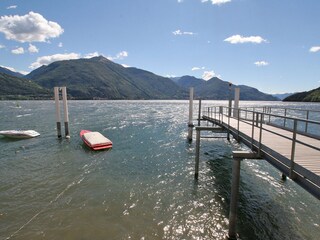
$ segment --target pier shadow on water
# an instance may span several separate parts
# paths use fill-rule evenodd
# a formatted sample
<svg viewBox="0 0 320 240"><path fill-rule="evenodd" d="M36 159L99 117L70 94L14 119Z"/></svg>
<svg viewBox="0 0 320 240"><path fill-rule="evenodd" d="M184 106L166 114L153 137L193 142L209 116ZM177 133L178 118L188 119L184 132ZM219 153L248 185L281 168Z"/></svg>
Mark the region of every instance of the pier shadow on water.
<svg viewBox="0 0 320 240"><path fill-rule="evenodd" d="M263 160L243 160L241 163L240 183L238 207L237 231L241 240L262 239L308 239L304 232L299 232L298 226L295 226L296 222L287 221L287 218L291 218L290 213L293 207L290 207L290 196L286 197L284 192L290 192L288 183L281 180L280 174ZM202 155L206 160L206 164L209 170L202 172L205 176L198 177L207 179L206 184L215 194L214 198L222 207L222 211L226 218L229 218L229 211L231 195L232 171L232 150L240 150L247 147L231 141L231 145L227 140L219 140L211 141L206 143L202 140L203 145L202 148ZM270 173L264 170L269 168Z"/></svg>

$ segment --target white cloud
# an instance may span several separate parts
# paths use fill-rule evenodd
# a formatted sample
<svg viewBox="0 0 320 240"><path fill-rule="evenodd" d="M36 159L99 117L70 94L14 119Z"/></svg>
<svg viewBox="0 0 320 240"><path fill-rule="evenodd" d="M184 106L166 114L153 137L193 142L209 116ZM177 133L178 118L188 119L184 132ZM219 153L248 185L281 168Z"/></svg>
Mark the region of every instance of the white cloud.
<svg viewBox="0 0 320 240"><path fill-rule="evenodd" d="M12 5L8 7L6 8L8 9L13 9L17 8L17 5Z"/></svg>
<svg viewBox="0 0 320 240"><path fill-rule="evenodd" d="M192 32L188 32L182 31L178 29L179 30L177 30L173 32L171 32L175 35L194 35L196 34Z"/></svg>
<svg viewBox="0 0 320 240"><path fill-rule="evenodd" d="M0 49L5 48L5 45L1 45L0 43Z"/></svg>
<svg viewBox="0 0 320 240"><path fill-rule="evenodd" d="M269 63L265 61L256 61L254 64L259 67L261 66L265 66L269 65Z"/></svg>
<svg viewBox="0 0 320 240"><path fill-rule="evenodd" d="M125 64L121 64L123 67L128 68L131 66Z"/></svg>
<svg viewBox="0 0 320 240"><path fill-rule="evenodd" d="M224 4L232 1L230 0L201 0L201 2L206 2L210 1L213 5L219 5Z"/></svg>
<svg viewBox="0 0 320 240"><path fill-rule="evenodd" d="M37 61L32 63L29 67L31 69L35 69L42 66L43 65L48 65L53 62L57 61L66 60L71 60L83 58L89 58L96 57L102 55L103 57L103 54L99 54L98 52L92 52L94 53L90 53L82 55L77 53L53 54L55 55L44 56L37 58ZM110 58L112 57L108 57L109 60L122 59L128 56L128 54L126 51L122 51L115 56L117 57Z"/></svg>
<svg viewBox="0 0 320 240"><path fill-rule="evenodd" d="M193 71L203 70L206 68L204 67L194 67L190 70Z"/></svg>
<svg viewBox="0 0 320 240"><path fill-rule="evenodd" d="M112 61L117 60L121 60L127 57L128 57L128 52L124 51L119 52L116 56L112 57L112 56L107 57L108 59Z"/></svg>
<svg viewBox="0 0 320 240"><path fill-rule="evenodd" d="M185 0L177 0L178 3L181 3Z"/></svg>
<svg viewBox="0 0 320 240"><path fill-rule="evenodd" d="M17 15L3 16L0 17L0 32L5 34L6 39L10 40L14 40L20 42L46 42L50 38L54 38L60 36L64 31L58 23L46 20L40 13L29 12L28 14L21 16Z"/></svg>
<svg viewBox="0 0 320 240"><path fill-rule="evenodd" d="M312 52L316 52L320 51L320 46L314 46L310 48L309 51Z"/></svg>
<svg viewBox="0 0 320 240"><path fill-rule="evenodd" d="M18 54L16 55L20 54L24 54L24 48L23 47L18 47L20 48L13 49L11 52L14 54Z"/></svg>
<svg viewBox="0 0 320 240"><path fill-rule="evenodd" d="M204 71L203 76L202 74L202 79L207 81L208 80L214 77L222 78L221 77L221 76L216 74L214 71Z"/></svg>
<svg viewBox="0 0 320 240"><path fill-rule="evenodd" d="M64 54L56 54L48 56L44 56L37 58L37 61L33 63L28 67L31 69L35 69L43 65L47 65L53 62L58 61L65 60L78 59L80 58L80 54L74 53L66 53Z"/></svg>
<svg viewBox="0 0 320 240"><path fill-rule="evenodd" d="M84 56L84 58L90 58L99 56L102 55L97 52L92 52L94 53L89 53Z"/></svg>
<svg viewBox="0 0 320 240"><path fill-rule="evenodd" d="M12 67L11 67L0 65L0 67L2 67L14 72L18 72L24 75L26 75L30 72L23 71L19 71Z"/></svg>
<svg viewBox="0 0 320 240"><path fill-rule="evenodd" d="M63 47L63 43L61 41L58 45L58 47L61 47L59 48Z"/></svg>
<svg viewBox="0 0 320 240"><path fill-rule="evenodd" d="M31 53L38 53L39 51L39 50L35 45L29 44L28 52L29 51Z"/></svg>
<svg viewBox="0 0 320 240"><path fill-rule="evenodd" d="M0 67L5 68L11 71L16 72L16 71L13 67L9 67L1 65L0 66Z"/></svg>
<svg viewBox="0 0 320 240"><path fill-rule="evenodd" d="M259 44L265 42L267 42L268 41L259 36L256 36L244 37L240 35L234 35L230 37L225 39L224 41L229 42L232 44L245 43L255 43Z"/></svg>
<svg viewBox="0 0 320 240"><path fill-rule="evenodd" d="M167 74L166 77L169 78L175 78L176 76L177 75L173 75Z"/></svg>

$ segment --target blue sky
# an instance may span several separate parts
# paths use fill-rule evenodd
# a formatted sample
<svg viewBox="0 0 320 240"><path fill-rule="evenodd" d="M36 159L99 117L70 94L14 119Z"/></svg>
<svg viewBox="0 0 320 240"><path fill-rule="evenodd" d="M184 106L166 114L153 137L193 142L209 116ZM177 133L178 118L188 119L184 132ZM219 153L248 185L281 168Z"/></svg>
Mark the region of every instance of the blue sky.
<svg viewBox="0 0 320 240"><path fill-rule="evenodd" d="M22 72L29 72L42 65L46 65L53 61L68 59L86 58L98 55L102 55L117 63L127 66L141 68L163 76L176 76L189 75L206 79L215 76L238 85L248 85L267 93L278 93L304 91L319 87L320 83L320 0L103 0L40 0L0 0L0 65Z"/></svg>

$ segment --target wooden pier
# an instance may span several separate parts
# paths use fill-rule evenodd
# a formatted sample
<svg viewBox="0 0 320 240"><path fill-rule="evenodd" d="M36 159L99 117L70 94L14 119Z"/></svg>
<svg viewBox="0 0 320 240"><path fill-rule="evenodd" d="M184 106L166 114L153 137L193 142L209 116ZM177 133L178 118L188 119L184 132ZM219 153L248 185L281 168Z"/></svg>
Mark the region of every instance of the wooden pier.
<svg viewBox="0 0 320 240"><path fill-rule="evenodd" d="M238 141L242 142L246 145L261 158L266 160L285 175L289 177L320 200L320 135L315 131L309 131L310 128L320 130L320 122L311 120L307 118L297 118L286 115L279 115L271 113L271 109L265 108L256 110L240 109L231 109L228 107L217 106L205 109L202 113L202 119L212 123L217 126L222 127ZM307 116L310 114L308 110Z"/></svg>

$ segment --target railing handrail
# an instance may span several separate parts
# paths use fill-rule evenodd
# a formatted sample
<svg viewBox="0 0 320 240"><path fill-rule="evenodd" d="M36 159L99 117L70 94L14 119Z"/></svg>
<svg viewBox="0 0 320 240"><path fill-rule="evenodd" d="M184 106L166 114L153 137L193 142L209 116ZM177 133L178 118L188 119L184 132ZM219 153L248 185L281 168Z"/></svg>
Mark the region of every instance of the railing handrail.
<svg viewBox="0 0 320 240"><path fill-rule="evenodd" d="M299 120L297 121L308 123L320 125L320 121L318 121L307 119L295 117L286 116L280 115L269 113L259 111L255 111L242 108L239 108L240 111L244 111L253 113L257 113L261 114L262 113L268 116L282 118L292 120ZM212 108L221 107L224 108L229 109L229 107L225 106L215 106L211 107L208 108ZM231 107L231 110L237 110L237 108L235 108ZM320 111L318 111L319 112L320 114Z"/></svg>
<svg viewBox="0 0 320 240"><path fill-rule="evenodd" d="M243 107L246 108L260 108L264 109L262 108L277 109L281 109L285 110L285 109L289 110L298 111L313 112L320 113L320 110L305 109L297 108L280 107L272 106L273 107L267 106L250 106L248 107Z"/></svg>

